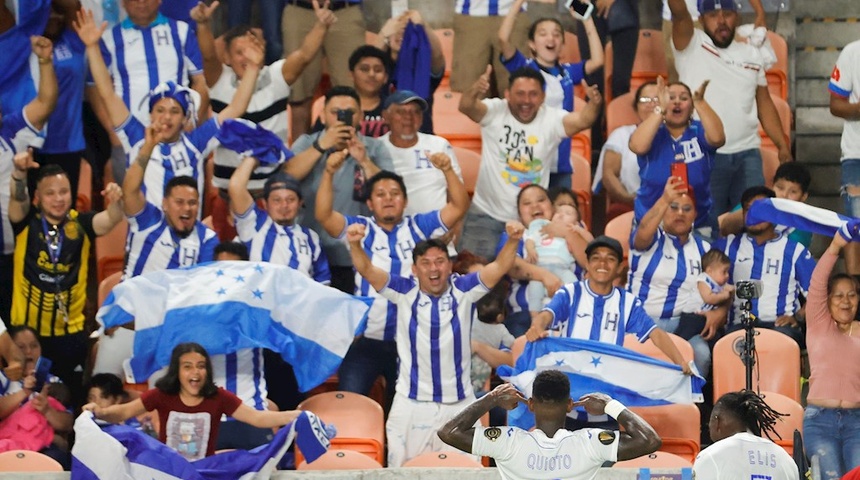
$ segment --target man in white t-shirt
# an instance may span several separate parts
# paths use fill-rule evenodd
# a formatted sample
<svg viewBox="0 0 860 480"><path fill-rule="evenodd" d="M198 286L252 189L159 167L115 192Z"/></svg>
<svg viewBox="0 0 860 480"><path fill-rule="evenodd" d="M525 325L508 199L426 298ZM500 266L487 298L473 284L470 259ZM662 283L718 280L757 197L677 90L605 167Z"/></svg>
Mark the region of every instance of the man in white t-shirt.
<svg viewBox="0 0 860 480"><path fill-rule="evenodd" d="M561 140L592 126L600 111L602 99L597 87L583 84L587 89L589 101L580 112L568 112L559 108L545 106L545 79L540 72L529 67L520 68L511 73L509 85L504 99L495 98L480 100L490 88L489 78L493 70L489 65L486 71L461 97L459 110L481 126L482 144L482 159L472 205L464 222L464 233L458 245L459 250L466 249L486 258L494 258L495 247L507 221L518 218L516 198L522 187L535 183L547 188L551 171L545 161L556 153Z"/></svg>
<svg viewBox="0 0 860 480"><path fill-rule="evenodd" d="M753 391L742 390L725 394L714 405L708 425L711 438L715 443L701 452L696 458L693 468L696 480L731 480L744 479L799 480L799 470L792 457L780 446L768 439L761 437L762 431L776 433L773 427L782 415L769 407L763 398Z"/></svg>
<svg viewBox="0 0 860 480"><path fill-rule="evenodd" d="M733 0L700 0L699 8L702 30L695 28L692 17L684 0L667 0L673 17L672 36L676 67L681 82L694 86L710 79L705 98L719 116L725 128L726 142L717 152L711 174L712 215L714 219L737 205L744 190L752 186L764 184L758 127L759 122L778 149L780 163L792 160L789 140L784 135L780 119L767 87L765 60L757 47L747 43L735 41L736 28L740 18Z"/></svg>
<svg viewBox="0 0 860 480"><path fill-rule="evenodd" d="M547 370L539 373L534 380L532 397L528 400L510 384L501 385L462 411L438 432L439 437L446 443L469 453L494 457L502 479L556 479L589 480L595 478L597 472L604 463L631 459L654 452L661 444L660 437L649 424L618 401L600 393L587 394L574 402L570 397L570 385L568 377L558 370ZM512 409L522 400L534 414L536 427L532 432L515 427L473 427L479 418L495 406ZM617 419L625 431L594 429L564 430L566 414L578 406L582 406L592 415L607 414Z"/></svg>

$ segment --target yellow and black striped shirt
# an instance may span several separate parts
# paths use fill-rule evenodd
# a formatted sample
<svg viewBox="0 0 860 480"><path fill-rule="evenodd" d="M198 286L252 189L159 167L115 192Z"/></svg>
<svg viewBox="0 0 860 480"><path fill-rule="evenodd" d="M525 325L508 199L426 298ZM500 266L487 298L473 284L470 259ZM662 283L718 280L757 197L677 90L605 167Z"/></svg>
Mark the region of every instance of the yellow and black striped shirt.
<svg viewBox="0 0 860 480"><path fill-rule="evenodd" d="M92 244L95 234L92 224L94 213L80 214L72 209L59 229L62 241L57 263L52 261L44 231L41 214L32 209L27 217L19 223L13 225L16 234L14 256L14 280L11 325L27 325L35 329L41 337L51 337L77 333L83 330L89 260ZM67 320L57 301L59 294L69 314Z"/></svg>

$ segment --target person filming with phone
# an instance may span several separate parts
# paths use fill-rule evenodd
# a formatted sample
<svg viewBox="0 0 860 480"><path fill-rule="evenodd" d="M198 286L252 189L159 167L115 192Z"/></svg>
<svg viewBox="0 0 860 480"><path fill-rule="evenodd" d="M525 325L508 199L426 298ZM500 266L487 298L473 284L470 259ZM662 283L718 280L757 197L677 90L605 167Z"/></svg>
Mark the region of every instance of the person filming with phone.
<svg viewBox="0 0 860 480"><path fill-rule="evenodd" d="M650 116L639 124L629 139L629 149L638 156L641 182L634 204L634 221L637 225L663 194L667 179L671 176L681 178L685 186L691 188L697 213L693 224L696 231L705 238L711 238L718 232L716 217L711 211L710 177L716 151L725 141L724 127L720 119L703 97L709 81L703 82L694 93L683 83L666 84L662 78L658 78L657 105ZM699 120L692 119L694 111L698 114Z"/></svg>

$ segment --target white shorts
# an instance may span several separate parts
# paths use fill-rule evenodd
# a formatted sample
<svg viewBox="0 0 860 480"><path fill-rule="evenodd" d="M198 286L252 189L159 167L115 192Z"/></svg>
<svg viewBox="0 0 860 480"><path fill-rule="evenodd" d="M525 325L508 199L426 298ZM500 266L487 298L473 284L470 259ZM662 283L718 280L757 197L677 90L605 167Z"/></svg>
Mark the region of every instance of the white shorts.
<svg viewBox="0 0 860 480"><path fill-rule="evenodd" d="M448 404L413 400L397 392L393 402L386 425L386 434L388 446L388 467L393 468L399 467L407 461L425 452L450 451L463 452L441 441L437 433L447 422L475 401L475 396L469 397L459 402ZM480 462L480 457L474 456L475 460ZM481 422L476 422L476 427Z"/></svg>

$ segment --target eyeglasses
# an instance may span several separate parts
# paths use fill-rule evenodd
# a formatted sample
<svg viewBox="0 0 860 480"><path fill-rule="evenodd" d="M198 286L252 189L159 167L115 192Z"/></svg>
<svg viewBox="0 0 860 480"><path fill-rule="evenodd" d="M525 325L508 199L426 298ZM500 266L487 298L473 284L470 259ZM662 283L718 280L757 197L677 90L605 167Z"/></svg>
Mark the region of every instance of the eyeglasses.
<svg viewBox="0 0 860 480"><path fill-rule="evenodd" d="M689 213L693 211L693 206L689 204L681 205L677 203L670 203L669 208L673 211L680 211L684 213Z"/></svg>
<svg viewBox="0 0 860 480"><path fill-rule="evenodd" d="M639 97L638 102L644 104L653 103L657 103L660 99L657 97Z"/></svg>

